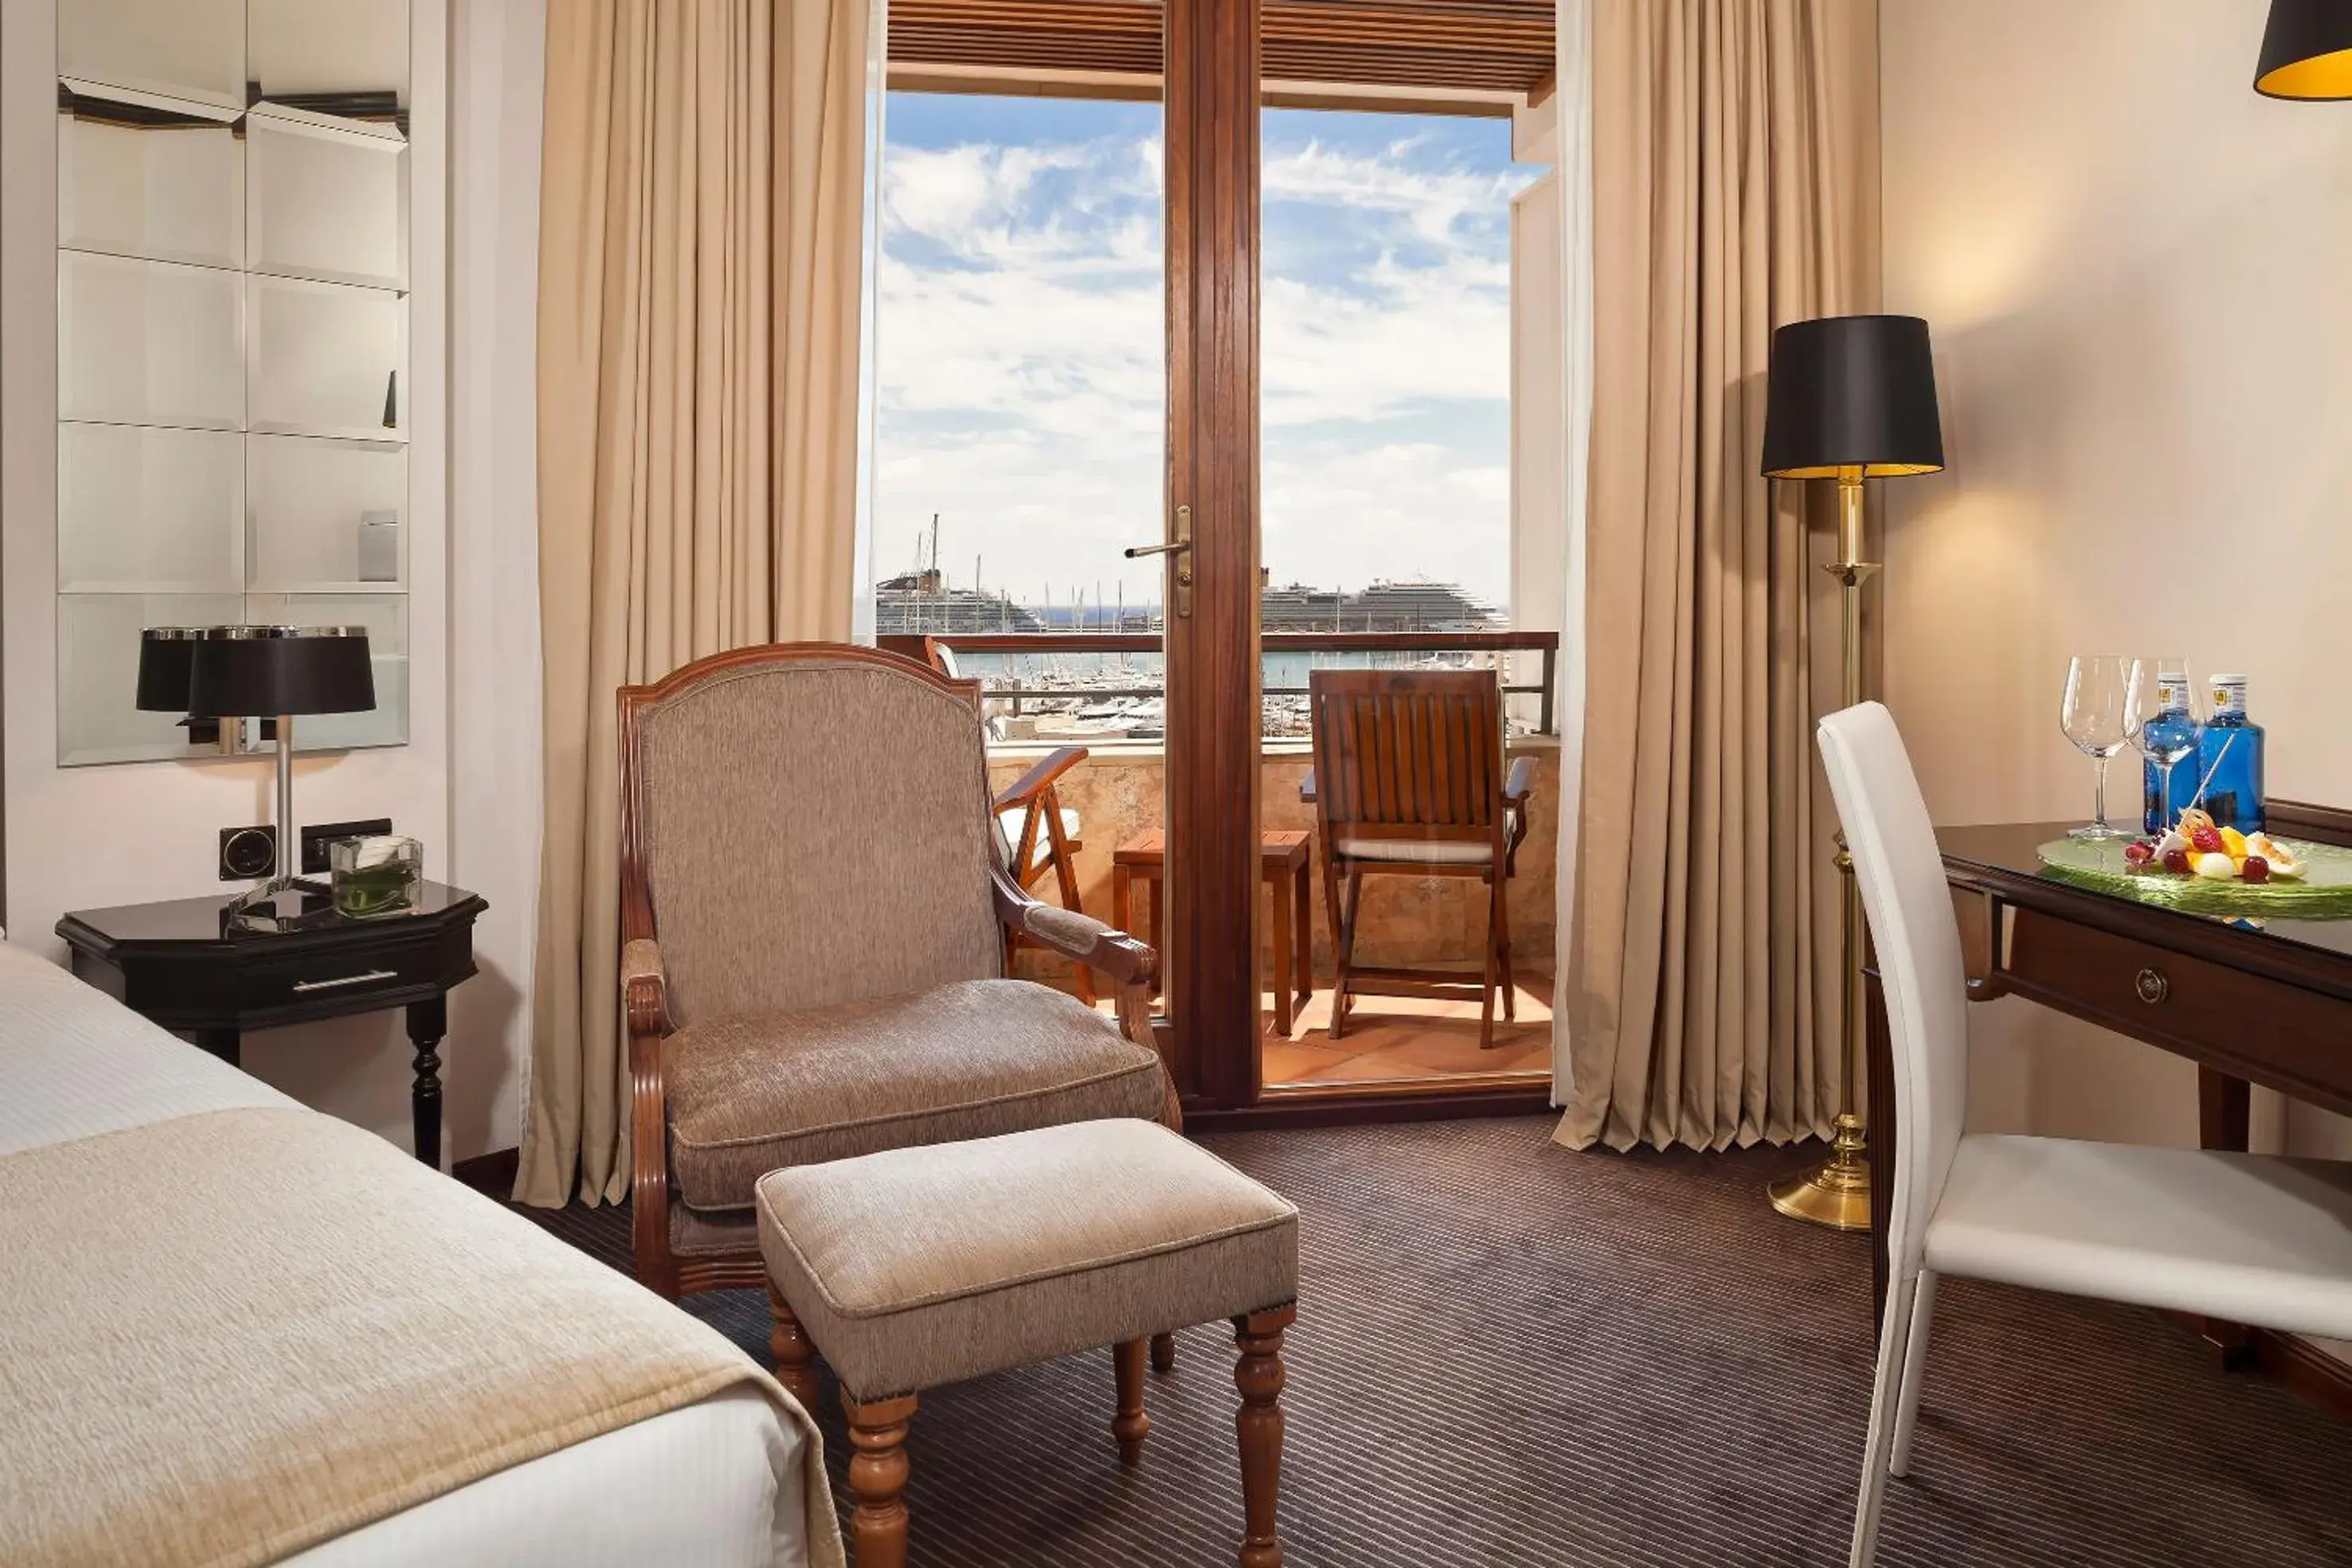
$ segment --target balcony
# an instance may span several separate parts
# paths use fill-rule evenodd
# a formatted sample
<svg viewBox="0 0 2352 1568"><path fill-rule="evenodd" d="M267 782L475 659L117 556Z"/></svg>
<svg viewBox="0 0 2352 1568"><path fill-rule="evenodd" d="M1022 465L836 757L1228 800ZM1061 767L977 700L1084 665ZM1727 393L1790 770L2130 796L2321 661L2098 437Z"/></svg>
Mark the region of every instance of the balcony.
<svg viewBox="0 0 2352 1568"><path fill-rule="evenodd" d="M1369 1044L1394 1019L1413 1019L1424 1041L1467 1038L1471 1050L1436 1051L1455 1071L1489 1072L1548 1061L1549 977L1555 948L1560 747L1551 729L1558 640L1554 632L1319 633L1271 633L1265 637L1267 727L1259 746L1263 828L1315 830L1315 809L1297 794L1312 763L1305 720L1306 670L1319 666L1496 668L1506 685L1508 754L1537 759L1534 809L1507 895L1520 988L1520 1019L1491 1052L1475 1052L1476 1018L1444 1019L1399 998L1368 998L1355 1012ZM960 673L980 678L987 695L992 786L1003 789L1054 747L1083 744L1089 756L1061 782L1062 804L1080 817L1083 846L1076 856L1080 896L1087 914L1111 917L1111 854L1122 841L1163 826L1163 744L1155 720L1164 686L1156 633L968 633L940 637ZM1360 961L1369 965L1478 964L1486 915L1478 884L1464 878L1381 877L1369 882L1357 939ZM1268 1047L1267 1080L1289 1076L1281 1062L1295 1058L1303 1071L1320 1062L1332 953L1318 858L1312 893L1318 1003L1303 1016L1290 1048ZM1066 965L1024 951L1020 971L1049 983L1066 983ZM886 647L921 657L920 639L883 639Z"/></svg>

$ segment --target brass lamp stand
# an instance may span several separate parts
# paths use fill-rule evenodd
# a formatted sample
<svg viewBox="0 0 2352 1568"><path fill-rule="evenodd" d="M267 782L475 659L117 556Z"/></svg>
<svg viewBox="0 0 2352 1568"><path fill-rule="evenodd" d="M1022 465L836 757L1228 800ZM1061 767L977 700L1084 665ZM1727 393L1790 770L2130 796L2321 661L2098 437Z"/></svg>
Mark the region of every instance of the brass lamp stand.
<svg viewBox="0 0 2352 1568"><path fill-rule="evenodd" d="M1775 330L1770 357L1762 471L1769 479L1836 478L1839 497L1838 556L1827 568L1842 591L1842 706L1863 701L1862 587L1880 566L1864 559L1865 478L1937 472L1944 462L1927 325L1913 316L1864 315L1792 322ZM1830 1158L1818 1168L1772 1183L1767 1190L1774 1207L1791 1217L1848 1231L1869 1228L1871 1178L1860 1082L1865 1050L1857 1034L1864 1011L1861 967L1864 914L1842 832L1834 859L1843 882L1843 946L1837 1034L1845 1071Z"/></svg>
<svg viewBox="0 0 2352 1568"><path fill-rule="evenodd" d="M1861 954L1864 917L1851 857L1840 831L1834 862L1842 879L1842 929L1841 1007L1838 1039L1844 1044L1845 1071L1841 1113L1836 1117L1832 1156L1817 1168L1773 1181L1767 1188L1772 1206L1784 1215L1843 1230L1867 1229L1870 1224L1870 1170L1858 1082L1864 1051L1855 1028L1862 1016ZM1839 555L1825 569L1842 584L1842 706L1851 707L1862 700L1862 585L1880 566L1863 559L1864 483L1860 465L1847 465L1839 472Z"/></svg>

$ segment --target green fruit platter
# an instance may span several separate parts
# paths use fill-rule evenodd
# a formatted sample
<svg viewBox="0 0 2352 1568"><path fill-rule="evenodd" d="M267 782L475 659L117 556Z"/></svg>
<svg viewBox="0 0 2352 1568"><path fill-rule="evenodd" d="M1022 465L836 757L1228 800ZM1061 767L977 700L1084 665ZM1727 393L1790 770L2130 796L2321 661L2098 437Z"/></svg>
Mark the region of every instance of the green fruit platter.
<svg viewBox="0 0 2352 1568"><path fill-rule="evenodd" d="M2061 839L2037 846L2039 858L2053 875L2108 894L2188 913L2233 918L2327 920L2352 918L2352 849L2237 832L2218 827L2204 812L2184 811L2179 825L2158 839L2116 840Z"/></svg>

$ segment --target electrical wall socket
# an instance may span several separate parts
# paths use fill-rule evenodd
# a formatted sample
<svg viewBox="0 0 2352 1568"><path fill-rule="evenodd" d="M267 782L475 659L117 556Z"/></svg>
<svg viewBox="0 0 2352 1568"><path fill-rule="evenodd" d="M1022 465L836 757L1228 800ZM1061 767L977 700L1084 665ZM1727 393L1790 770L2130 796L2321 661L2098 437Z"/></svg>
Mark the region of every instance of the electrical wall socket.
<svg viewBox="0 0 2352 1568"><path fill-rule="evenodd" d="M336 840L353 837L389 834L393 830L392 821L388 817L305 825L300 828L299 873L305 875L324 874L330 871L328 846Z"/></svg>
<svg viewBox="0 0 2352 1568"><path fill-rule="evenodd" d="M271 876L276 867L276 829L268 823L247 826L220 829L217 866L220 881L253 881Z"/></svg>

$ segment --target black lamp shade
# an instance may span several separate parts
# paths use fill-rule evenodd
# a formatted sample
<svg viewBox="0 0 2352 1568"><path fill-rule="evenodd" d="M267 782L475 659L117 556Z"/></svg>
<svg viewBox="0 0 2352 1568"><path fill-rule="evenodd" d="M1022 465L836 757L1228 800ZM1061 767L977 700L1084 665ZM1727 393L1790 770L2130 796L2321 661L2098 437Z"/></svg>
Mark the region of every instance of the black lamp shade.
<svg viewBox="0 0 2352 1568"><path fill-rule="evenodd" d="M185 715L189 710L192 664L198 632L184 627L154 627L142 630L137 676L136 706L139 710Z"/></svg>
<svg viewBox="0 0 2352 1568"><path fill-rule="evenodd" d="M1832 477L1857 467L1867 476L1914 475L1942 469L1944 459L1927 323L1917 317L1859 314L1785 324L1773 334L1761 471L1770 478Z"/></svg>
<svg viewBox="0 0 2352 1568"><path fill-rule="evenodd" d="M2272 0L2254 82L2256 91L2271 98L2302 100L2340 100L2352 99L2352 0Z"/></svg>
<svg viewBox="0 0 2352 1568"><path fill-rule="evenodd" d="M198 717L273 716L368 711L376 706L368 640L361 629L214 628L195 642L186 711Z"/></svg>

